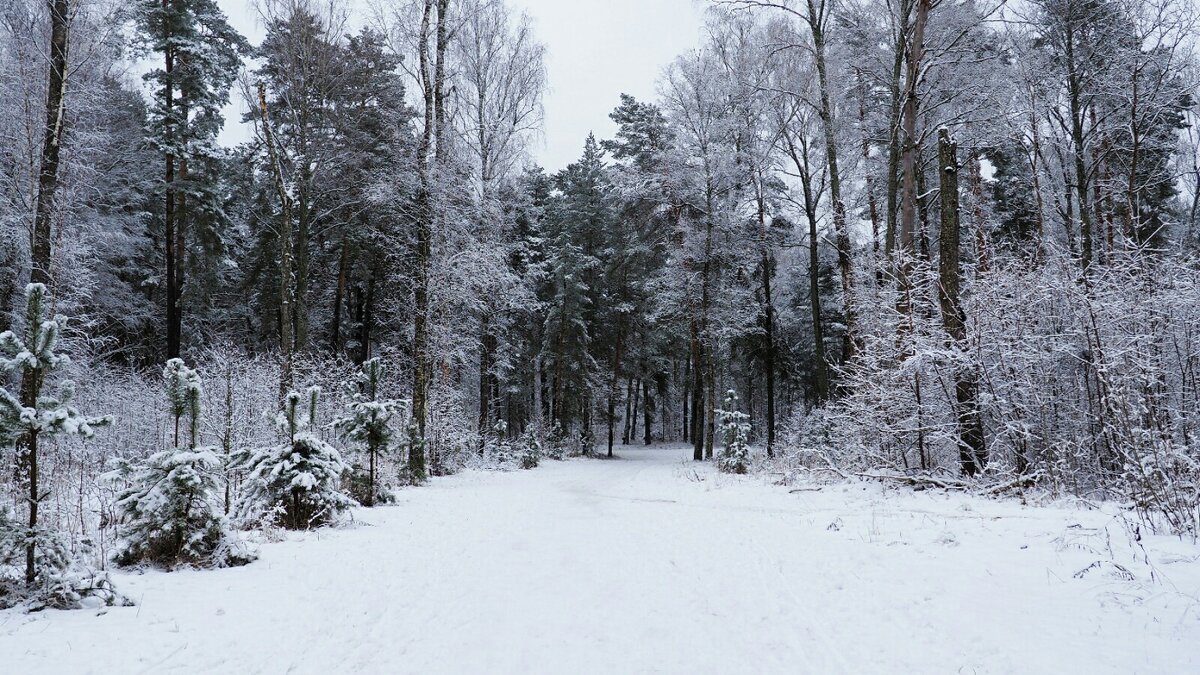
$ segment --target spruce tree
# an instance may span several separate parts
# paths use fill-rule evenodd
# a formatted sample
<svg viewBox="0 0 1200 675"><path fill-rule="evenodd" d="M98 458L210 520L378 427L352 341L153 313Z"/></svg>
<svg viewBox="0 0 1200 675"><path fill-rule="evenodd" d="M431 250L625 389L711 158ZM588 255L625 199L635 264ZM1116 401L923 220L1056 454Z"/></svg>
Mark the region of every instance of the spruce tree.
<svg viewBox="0 0 1200 675"><path fill-rule="evenodd" d="M575 423L587 421L591 398L592 379L599 369L592 349L600 302L603 295L603 257L607 252L607 241L613 217L612 205L604 172L603 152L593 135L589 135L582 157L557 175L555 181L559 193L549 208L547 234L547 275L550 281L547 296L549 308L544 327L546 359L552 382L551 422L569 428Z"/></svg>

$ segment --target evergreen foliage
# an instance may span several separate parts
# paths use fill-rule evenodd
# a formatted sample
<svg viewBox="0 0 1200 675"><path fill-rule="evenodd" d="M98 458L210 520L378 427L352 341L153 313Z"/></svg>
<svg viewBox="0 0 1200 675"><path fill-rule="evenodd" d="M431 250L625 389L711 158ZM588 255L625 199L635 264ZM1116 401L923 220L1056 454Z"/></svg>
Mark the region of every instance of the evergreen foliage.
<svg viewBox="0 0 1200 675"><path fill-rule="evenodd" d="M110 478L122 480L129 485L118 496L116 507L122 519L120 530L122 545L114 557L120 565L132 565L144 562L171 568L181 564L220 567L248 563L253 557L231 531L221 508L221 482L224 466L215 448L200 446L201 403L203 392L199 374L178 359L170 359L164 368L163 380L175 431L174 447L154 454L139 463L120 460ZM186 423L184 445L179 442L180 422Z"/></svg>
<svg viewBox="0 0 1200 675"><path fill-rule="evenodd" d="M68 544L60 532L39 522L38 509L51 493L40 485L39 446L61 436L93 437L96 428L110 424L111 417L85 417L73 404L75 385L71 380L61 380L54 395L43 393L49 376L70 363L69 357L56 351L65 322L64 316L49 316L50 299L45 285L34 283L26 287L26 308L23 337L11 331L0 332L0 371L21 373L23 386L19 397L0 386L0 446L17 446L18 468L29 496L27 525L22 525L8 516L0 517L0 597L24 593L32 597L46 598L53 589L71 585L69 573L73 560ZM24 561L24 590L16 590L14 571ZM53 595L60 597L63 593L55 591Z"/></svg>
<svg viewBox="0 0 1200 675"><path fill-rule="evenodd" d="M251 451L241 464L247 473L238 513L245 522L265 522L289 529L305 529L334 522L355 502L340 489L342 477L349 469L338 451L314 432L320 389L311 387L306 398L297 392L288 392L283 411L276 416L276 426L285 438L282 443Z"/></svg>
<svg viewBox="0 0 1200 675"><path fill-rule="evenodd" d="M723 447L718 460L718 468L725 473L744 474L749 470L750 456L748 443L749 415L738 410L739 398L734 390L728 390L724 400L724 408L717 413L719 428L723 441Z"/></svg>
<svg viewBox="0 0 1200 675"><path fill-rule="evenodd" d="M376 358L364 363L357 378L346 415L335 420L333 426L346 439L363 445L366 450L368 465L364 476L361 467L356 467L351 484L356 486L355 497L365 506L374 506L376 502L387 502L392 500L391 494L378 483L378 466L382 457L390 454L396 442L392 421L402 410L401 402L389 399L380 399L380 386L386 374L386 370L381 360Z"/></svg>
<svg viewBox="0 0 1200 675"><path fill-rule="evenodd" d="M542 445L534 428L530 427L520 438L521 456L520 454L521 465L523 469L531 469L537 467L543 455Z"/></svg>

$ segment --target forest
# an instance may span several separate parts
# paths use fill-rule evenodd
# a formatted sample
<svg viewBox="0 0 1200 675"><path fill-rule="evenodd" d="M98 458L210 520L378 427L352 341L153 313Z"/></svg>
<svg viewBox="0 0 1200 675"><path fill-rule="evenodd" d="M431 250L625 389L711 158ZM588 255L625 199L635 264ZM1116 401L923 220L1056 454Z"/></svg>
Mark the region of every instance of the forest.
<svg viewBox="0 0 1200 675"><path fill-rule="evenodd" d="M789 485L857 480L1005 498L1034 494L1116 504L1147 532L1193 539L1200 533L1200 157L1195 46L1200 8L1187 0L710 0L700 42L661 71L657 97L612 100L613 136L578 138L578 160L552 173L534 163L550 73L535 19L505 0L257 0L253 7L266 37L256 45L235 30L218 0L6 0L0 17L0 606L70 607L123 600L109 566L224 567L249 563L262 531L307 530L467 469L532 467L561 457L609 456L651 444L687 444L692 459L731 474L769 475ZM248 140L231 146L218 140L230 123L250 129Z"/></svg>

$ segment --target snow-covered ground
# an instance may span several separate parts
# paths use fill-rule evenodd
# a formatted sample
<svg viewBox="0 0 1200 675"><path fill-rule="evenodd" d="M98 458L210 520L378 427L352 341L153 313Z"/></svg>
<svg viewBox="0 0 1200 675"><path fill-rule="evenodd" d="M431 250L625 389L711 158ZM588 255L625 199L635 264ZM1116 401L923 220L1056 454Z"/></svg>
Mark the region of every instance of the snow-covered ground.
<svg viewBox="0 0 1200 675"><path fill-rule="evenodd" d="M402 492L399 505L358 511L356 527L308 533L263 547L261 560L241 569L117 575L117 582L138 606L103 611L0 613L0 657L10 673L712 673L1200 673L1200 548L1168 538L1147 537L1138 545L1121 519L1102 511L1041 507L869 485L838 486L793 493L757 479L724 476L686 461L687 449L622 449L622 459L547 462L533 472L467 473Z"/></svg>

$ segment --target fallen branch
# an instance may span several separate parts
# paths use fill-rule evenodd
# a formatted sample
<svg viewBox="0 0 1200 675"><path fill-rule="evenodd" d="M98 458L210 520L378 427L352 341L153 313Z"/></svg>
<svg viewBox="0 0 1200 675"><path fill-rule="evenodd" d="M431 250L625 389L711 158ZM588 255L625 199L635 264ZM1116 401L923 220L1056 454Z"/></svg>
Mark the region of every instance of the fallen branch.
<svg viewBox="0 0 1200 675"><path fill-rule="evenodd" d="M951 479L942 479L924 475L889 474L859 472L855 476L871 480L892 481L906 485L925 488L934 487L947 490L966 491L970 490L972 484L966 481Z"/></svg>

